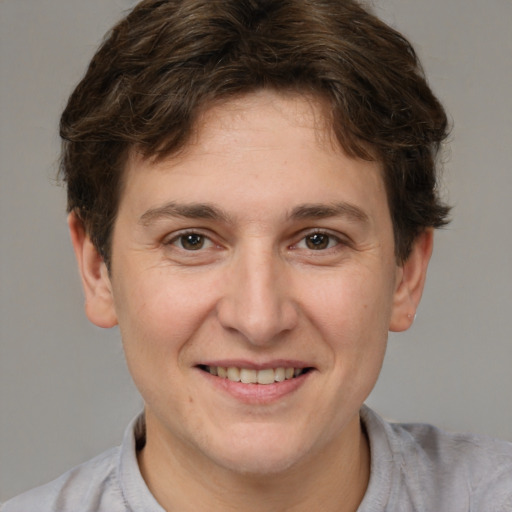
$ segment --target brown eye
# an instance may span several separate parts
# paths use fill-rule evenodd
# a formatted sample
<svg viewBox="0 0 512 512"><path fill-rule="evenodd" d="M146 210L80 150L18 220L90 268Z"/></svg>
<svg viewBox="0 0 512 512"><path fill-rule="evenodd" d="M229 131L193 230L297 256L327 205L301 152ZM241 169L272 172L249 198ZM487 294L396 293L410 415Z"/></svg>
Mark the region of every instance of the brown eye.
<svg viewBox="0 0 512 512"><path fill-rule="evenodd" d="M329 235L321 233L316 233L305 237L305 242L308 249L316 250L320 250L328 248L330 244L331 238Z"/></svg>
<svg viewBox="0 0 512 512"><path fill-rule="evenodd" d="M181 247L186 250L193 251L198 250L203 248L205 244L205 236L195 233L189 233L179 237L178 242Z"/></svg>

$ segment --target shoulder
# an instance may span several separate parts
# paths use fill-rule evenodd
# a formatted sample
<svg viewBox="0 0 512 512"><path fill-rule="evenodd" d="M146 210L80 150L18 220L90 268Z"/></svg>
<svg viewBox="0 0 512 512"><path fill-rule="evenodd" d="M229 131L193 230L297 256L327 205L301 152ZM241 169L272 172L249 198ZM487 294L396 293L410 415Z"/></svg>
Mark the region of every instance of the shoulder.
<svg viewBox="0 0 512 512"><path fill-rule="evenodd" d="M512 443L478 435L446 432L430 425L416 424L392 425L398 438L411 439L406 446L411 446L409 467L416 456L424 461L424 472L431 476L431 492L442 491L453 500L467 500L470 510L497 511L512 510Z"/></svg>
<svg viewBox="0 0 512 512"><path fill-rule="evenodd" d="M403 501L406 496L415 506L410 510L434 510L434 506L452 510L497 511L512 510L512 443L483 436L447 432L433 426L424 424L408 424L388 423L366 407L361 413L362 418L368 432L372 454L372 473L383 470L388 472L389 480L386 482L389 500Z"/></svg>
<svg viewBox="0 0 512 512"><path fill-rule="evenodd" d="M24 493L6 502L0 508L1 512L27 512L31 511L52 512L76 512L103 511L116 512L125 511L124 507L118 507L122 500L121 491L117 479L117 466L120 448L113 448L87 462L72 469L53 481Z"/></svg>
<svg viewBox="0 0 512 512"><path fill-rule="evenodd" d="M132 420L125 431L122 444L71 470L52 482L16 497L0 506L0 512L126 512L134 510L142 510L146 512L164 512L149 491L139 470L137 459L137 450L141 448L145 442L145 427L144 416L141 414Z"/></svg>

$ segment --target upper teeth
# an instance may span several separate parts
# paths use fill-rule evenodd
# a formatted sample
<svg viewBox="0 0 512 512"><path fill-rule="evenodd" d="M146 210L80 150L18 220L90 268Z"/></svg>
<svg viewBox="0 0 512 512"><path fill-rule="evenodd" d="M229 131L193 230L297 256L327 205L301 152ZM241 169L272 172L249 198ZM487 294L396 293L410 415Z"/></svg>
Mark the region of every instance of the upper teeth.
<svg viewBox="0 0 512 512"><path fill-rule="evenodd" d="M236 382L240 382L248 384L271 384L275 382L280 382L300 375L305 370L302 368L287 368L281 367L273 369L272 368L260 370L234 367L227 367L207 366L206 368L210 374Z"/></svg>

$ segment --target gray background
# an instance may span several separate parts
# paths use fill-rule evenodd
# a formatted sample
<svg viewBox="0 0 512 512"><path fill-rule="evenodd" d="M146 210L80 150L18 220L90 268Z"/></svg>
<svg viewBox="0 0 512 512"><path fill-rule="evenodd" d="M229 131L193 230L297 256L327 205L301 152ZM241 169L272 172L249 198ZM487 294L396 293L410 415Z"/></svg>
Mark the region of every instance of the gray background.
<svg viewBox="0 0 512 512"><path fill-rule="evenodd" d="M0 501L51 478L119 442L126 423L142 406L125 368L117 330L102 331L88 323L83 312L83 299L65 224L64 191L54 183L58 153L57 120L69 94L105 31L135 2L126 0L0 0L0 180L1 343L0 366ZM511 374L512 346L512 208L512 98L512 1L506 0L375 0L376 12L414 41L433 86L455 122L444 182L455 208L453 225L437 236L435 255L429 273L429 280L415 326L407 333L391 337L384 370L369 403L386 416L404 421L428 421L452 430L470 430L512 440Z"/></svg>

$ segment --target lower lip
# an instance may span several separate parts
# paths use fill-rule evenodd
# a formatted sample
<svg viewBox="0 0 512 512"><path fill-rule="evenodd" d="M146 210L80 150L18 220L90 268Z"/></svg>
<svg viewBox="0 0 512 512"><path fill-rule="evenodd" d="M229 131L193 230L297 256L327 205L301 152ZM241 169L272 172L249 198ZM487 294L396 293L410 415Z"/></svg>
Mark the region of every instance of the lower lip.
<svg viewBox="0 0 512 512"><path fill-rule="evenodd" d="M297 391L309 378L313 371L311 370L294 378L272 384L247 384L239 382L235 382L228 379L215 376L202 370L198 370L210 383L222 391L230 395L239 401L249 404L269 404L277 401Z"/></svg>

